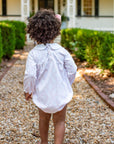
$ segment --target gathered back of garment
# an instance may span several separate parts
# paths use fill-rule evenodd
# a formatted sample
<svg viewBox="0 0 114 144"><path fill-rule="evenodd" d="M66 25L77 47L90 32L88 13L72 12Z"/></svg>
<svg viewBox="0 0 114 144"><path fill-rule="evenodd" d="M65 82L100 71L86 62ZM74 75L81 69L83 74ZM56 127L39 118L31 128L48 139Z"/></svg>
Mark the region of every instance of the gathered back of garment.
<svg viewBox="0 0 114 144"><path fill-rule="evenodd" d="M72 99L73 93L71 85L75 78L77 68L70 54L62 47L58 44L54 43L50 43L45 45L44 44L40 44L33 48L29 53L26 65L26 67L24 79L24 91L29 93L29 94L33 93L33 102L42 110L47 113L54 113L63 109L66 104Z"/></svg>

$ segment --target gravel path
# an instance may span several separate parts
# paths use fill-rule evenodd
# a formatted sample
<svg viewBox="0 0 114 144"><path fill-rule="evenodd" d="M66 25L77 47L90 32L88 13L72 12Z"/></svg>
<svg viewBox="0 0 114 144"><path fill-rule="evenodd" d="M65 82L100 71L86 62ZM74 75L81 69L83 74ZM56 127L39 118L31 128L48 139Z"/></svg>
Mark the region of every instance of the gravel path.
<svg viewBox="0 0 114 144"><path fill-rule="evenodd" d="M32 46L28 45L30 46L26 46L25 51L20 58L10 70L9 70L0 83L0 144L36 144L40 138L39 139L39 135L38 124L39 126L38 110L31 100L29 102L24 99L23 90L23 78L25 67L26 58L28 53ZM73 99L69 104L67 109L66 124L65 143L70 144L114 144L114 129L113 112L99 97L81 76L80 71L78 71L76 80L73 85L74 95ZM51 119L50 123L49 134L49 144L53 144L53 138L54 140L53 131L53 124Z"/></svg>

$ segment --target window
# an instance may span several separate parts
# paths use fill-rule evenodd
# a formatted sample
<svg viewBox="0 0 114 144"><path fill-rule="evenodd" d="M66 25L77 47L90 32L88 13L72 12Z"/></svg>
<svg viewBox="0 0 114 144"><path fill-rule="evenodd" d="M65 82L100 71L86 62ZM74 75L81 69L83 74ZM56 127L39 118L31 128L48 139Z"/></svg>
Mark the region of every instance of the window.
<svg viewBox="0 0 114 144"><path fill-rule="evenodd" d="M99 16L99 0L77 0L77 16Z"/></svg>
<svg viewBox="0 0 114 144"><path fill-rule="evenodd" d="M93 7L93 2L92 4L93 0L83 0L83 15L86 16L91 16L92 15Z"/></svg>
<svg viewBox="0 0 114 144"><path fill-rule="evenodd" d="M31 1L32 5L32 13L36 12L35 11L34 4L35 6L35 1L33 0Z"/></svg>
<svg viewBox="0 0 114 144"><path fill-rule="evenodd" d="M66 0L63 0L63 6L67 5L66 4Z"/></svg>
<svg viewBox="0 0 114 144"><path fill-rule="evenodd" d="M2 15L5 16L7 15L7 1L6 0L2 0Z"/></svg>
<svg viewBox="0 0 114 144"><path fill-rule="evenodd" d="M43 8L50 9L54 9L54 0L39 0L39 9Z"/></svg>
<svg viewBox="0 0 114 144"><path fill-rule="evenodd" d="M48 8L54 9L54 0L48 0Z"/></svg>
<svg viewBox="0 0 114 144"><path fill-rule="evenodd" d="M58 0L58 14L61 14L61 5L60 0Z"/></svg>

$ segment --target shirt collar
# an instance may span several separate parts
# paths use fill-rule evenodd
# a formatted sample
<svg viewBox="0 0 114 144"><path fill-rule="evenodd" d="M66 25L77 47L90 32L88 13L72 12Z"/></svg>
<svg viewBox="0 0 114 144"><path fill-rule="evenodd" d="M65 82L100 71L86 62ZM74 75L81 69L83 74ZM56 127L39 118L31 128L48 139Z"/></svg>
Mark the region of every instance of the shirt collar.
<svg viewBox="0 0 114 144"><path fill-rule="evenodd" d="M60 45L56 43L47 43L46 45L42 44L40 44L36 45L35 49L36 48L39 50L44 50L48 48L51 48L53 50L59 49L60 47Z"/></svg>

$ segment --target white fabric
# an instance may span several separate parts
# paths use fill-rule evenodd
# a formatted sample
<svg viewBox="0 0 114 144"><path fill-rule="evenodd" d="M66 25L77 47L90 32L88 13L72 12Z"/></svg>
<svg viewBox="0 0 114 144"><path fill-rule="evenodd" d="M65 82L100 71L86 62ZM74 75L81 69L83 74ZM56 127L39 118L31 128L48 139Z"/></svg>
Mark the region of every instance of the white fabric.
<svg viewBox="0 0 114 144"><path fill-rule="evenodd" d="M54 43L50 43L50 44L43 45L45 44L40 44L33 48L29 53L26 64L26 67L24 79L24 90L25 92L33 95L33 102L42 110L47 113L54 113L63 109L66 104L72 99L73 93L72 88L71 86L75 78L76 74L77 67L68 51L66 50L58 44Z"/></svg>

